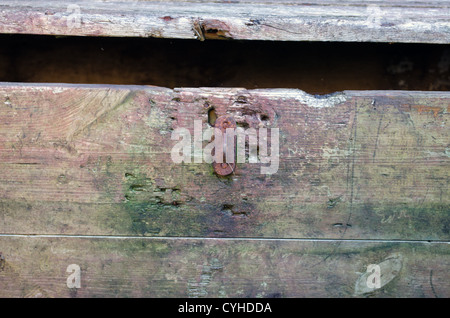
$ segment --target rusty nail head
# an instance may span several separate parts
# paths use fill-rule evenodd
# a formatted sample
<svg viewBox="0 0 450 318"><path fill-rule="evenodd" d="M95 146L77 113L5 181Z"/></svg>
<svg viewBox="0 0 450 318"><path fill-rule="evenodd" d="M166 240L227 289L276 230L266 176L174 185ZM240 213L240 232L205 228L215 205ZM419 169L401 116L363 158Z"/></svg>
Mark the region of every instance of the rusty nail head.
<svg viewBox="0 0 450 318"><path fill-rule="evenodd" d="M214 126L220 129L222 133L225 133L227 128L236 128L236 123L233 117L228 115L224 115L226 116L221 116L217 118ZM218 163L214 162L213 165L214 170L217 174L222 176L226 176L233 173L235 171L235 167L236 167L235 163Z"/></svg>

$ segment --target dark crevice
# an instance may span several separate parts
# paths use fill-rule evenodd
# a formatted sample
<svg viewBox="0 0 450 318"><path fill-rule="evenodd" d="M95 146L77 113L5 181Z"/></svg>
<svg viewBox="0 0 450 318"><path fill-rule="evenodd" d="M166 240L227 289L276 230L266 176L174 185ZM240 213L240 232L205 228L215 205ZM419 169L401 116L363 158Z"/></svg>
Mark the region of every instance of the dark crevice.
<svg viewBox="0 0 450 318"><path fill-rule="evenodd" d="M0 35L0 81L5 82L153 85L172 88L179 87L242 87L250 89L259 88L297 88L312 94L325 94L346 90L401 90L450 91L450 45L367 43L247 41L193 40L176 40L147 38L65 37L26 35ZM237 102L246 102L245 97Z"/></svg>
<svg viewBox="0 0 450 318"><path fill-rule="evenodd" d="M214 109L215 108L210 108L208 111L208 122L210 126L214 127L217 117L216 113Z"/></svg>

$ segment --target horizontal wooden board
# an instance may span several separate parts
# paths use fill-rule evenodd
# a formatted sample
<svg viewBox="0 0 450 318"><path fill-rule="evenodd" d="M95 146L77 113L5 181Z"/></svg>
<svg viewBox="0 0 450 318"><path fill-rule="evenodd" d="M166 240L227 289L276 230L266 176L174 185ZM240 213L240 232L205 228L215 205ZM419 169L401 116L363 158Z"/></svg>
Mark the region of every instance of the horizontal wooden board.
<svg viewBox="0 0 450 318"><path fill-rule="evenodd" d="M450 96L449 92L347 91L325 96L313 96L294 89L186 88L170 89L146 86L124 86L2 83L0 92L0 297L367 297L449 297L449 141L448 123ZM174 130L183 126L192 132L195 119L201 121L203 129L209 127L212 110L216 116L231 114L241 128L278 128L280 132L279 171L270 175L261 174L261 163L239 163L234 175L219 178L208 163L174 163L169 155L176 141L170 139ZM75 288L67 286L68 268L71 263L81 267L81 287ZM369 265L378 265L381 272L381 288L368 288Z"/></svg>
<svg viewBox="0 0 450 318"><path fill-rule="evenodd" d="M21 1L3 0L0 6L0 33L92 36L150 37L209 40L216 39L298 41L342 41L450 43L450 9L447 1L438 0L426 1L390 1L384 0L362 1L339 1L323 0L301 1L270 1L266 0L244 1L176 1L168 2L146 1Z"/></svg>
<svg viewBox="0 0 450 318"><path fill-rule="evenodd" d="M449 272L449 244L428 243L332 242L310 241L195 239L141 239L34 237L0 237L0 248L3 252L3 258L0 262L0 297L189 297L193 298L208 297L259 297L263 298L282 297L436 297L446 298L450 296ZM370 274L366 271L369 265L380 266L381 288L368 288L367 282ZM67 281L70 274L66 271L70 264L78 265L80 269L80 288L68 288Z"/></svg>
<svg viewBox="0 0 450 318"><path fill-rule="evenodd" d="M40 234L227 237L306 238L335 239L432 240L447 241L449 237L449 172L449 116L450 94L446 92L363 92L351 91L315 97L298 90L261 90L202 88L169 89L154 87L30 84L4 84L0 86L0 226L4 234ZM272 175L261 174L262 163L239 163L233 176L217 177L209 163L173 163L170 153L176 142L170 139L175 128L185 127L193 133L194 120L201 120L204 129L208 127L208 112L213 108L217 116L232 114L240 127L279 128L280 158L278 171Z"/></svg>

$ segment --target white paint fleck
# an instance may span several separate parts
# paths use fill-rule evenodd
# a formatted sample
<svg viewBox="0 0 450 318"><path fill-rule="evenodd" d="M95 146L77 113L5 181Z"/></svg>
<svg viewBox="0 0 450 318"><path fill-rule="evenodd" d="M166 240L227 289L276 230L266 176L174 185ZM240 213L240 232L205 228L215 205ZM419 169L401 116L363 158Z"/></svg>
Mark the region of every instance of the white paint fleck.
<svg viewBox="0 0 450 318"><path fill-rule="evenodd" d="M403 258L401 254L396 253L389 256L383 261L377 265L379 266L380 270L380 288L372 288L368 286L367 281L372 272L366 272L360 276L357 280L355 284L355 295L360 295L372 292L378 289L382 288L392 281L394 278L398 276L403 266Z"/></svg>
<svg viewBox="0 0 450 318"><path fill-rule="evenodd" d="M319 108L323 108L332 107L340 104L346 101L347 97L345 93L339 92L333 94L327 95L312 95L300 90L290 89L272 89L270 90L253 90L264 96L274 98L294 99L301 103L306 105L310 107Z"/></svg>

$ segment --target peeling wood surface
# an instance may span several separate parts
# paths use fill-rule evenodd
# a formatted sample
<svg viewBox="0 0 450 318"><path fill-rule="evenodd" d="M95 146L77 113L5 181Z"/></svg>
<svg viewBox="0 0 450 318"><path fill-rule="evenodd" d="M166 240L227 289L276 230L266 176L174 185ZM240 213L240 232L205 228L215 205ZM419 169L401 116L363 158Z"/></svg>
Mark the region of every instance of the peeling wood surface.
<svg viewBox="0 0 450 318"><path fill-rule="evenodd" d="M450 94L446 92L351 91L316 97L294 89L187 88L167 89L161 87L2 83L0 89L0 247L2 255L0 270L0 296L174 296L201 297L205 296L268 297L277 295L289 297L310 296L382 296L448 297L450 168L449 127ZM278 172L269 176L260 173L261 164L240 163L232 177L220 178L214 174L211 164L175 164L169 154L176 141L170 140L174 128L185 127L192 131L194 120L201 120L204 128L208 127L208 111L213 108L218 116L231 113L240 127L267 127L280 129L280 162ZM368 264L379 264L385 273L380 290L369 290L363 285ZM65 285L66 267L72 263L82 266L83 287L74 291Z"/></svg>
<svg viewBox="0 0 450 318"><path fill-rule="evenodd" d="M64 35L137 37L152 37L207 40L214 39L299 41L348 41L391 42L450 43L450 8L447 1L388 1L384 0L372 1L329 1L324 0L302 1L285 1L281 2L260 0L252 1L176 1L168 2L146 1L20 1L4 0L0 5L0 33Z"/></svg>

